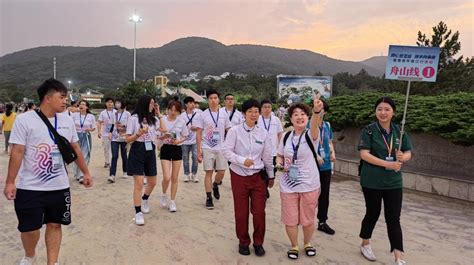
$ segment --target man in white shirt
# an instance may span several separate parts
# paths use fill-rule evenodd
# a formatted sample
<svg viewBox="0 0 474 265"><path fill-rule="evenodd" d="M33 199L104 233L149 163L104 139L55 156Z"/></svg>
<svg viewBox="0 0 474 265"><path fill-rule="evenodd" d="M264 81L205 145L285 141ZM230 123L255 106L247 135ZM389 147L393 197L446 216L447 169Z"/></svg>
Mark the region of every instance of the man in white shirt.
<svg viewBox="0 0 474 265"><path fill-rule="evenodd" d="M224 111L225 111L227 115L232 127L243 122L243 117L241 112L234 107L234 95L229 93L230 94L226 94L224 98L224 102L225 106L220 109Z"/></svg>
<svg viewBox="0 0 474 265"><path fill-rule="evenodd" d="M114 108L114 100L110 97L105 99L106 109L101 112L98 118L98 139L102 139L102 143L104 154L105 161L104 168L109 168L111 161L111 150L112 130L112 126L115 122L115 114L116 110Z"/></svg>
<svg viewBox="0 0 474 265"><path fill-rule="evenodd" d="M77 155L76 163L84 174L84 187L92 187L92 179L86 165L80 148L78 144L78 138L73 120L65 113L67 89L62 83L54 79L49 79L37 88L40 101L40 110L19 115L14 125L10 142L13 144L4 191L7 200L14 200L17 217L19 222L18 229L21 233L21 238L25 254L19 264L33 264L35 260L35 251L40 235L40 228L46 223L45 235L47 254L47 264L57 264L62 234L61 225L69 225L71 221L71 198L68 177L62 155L58 147L57 140L39 115L44 115L59 134L68 140ZM20 179L15 185L15 179L18 174Z"/></svg>
<svg viewBox="0 0 474 265"><path fill-rule="evenodd" d="M273 114L272 109L272 103L269 99L265 99L261 101L261 114L257 122L258 126L264 128L268 132L271 139L272 146L273 166L276 163L277 149L283 130L282 124L279 118ZM269 198L269 194L267 191L267 198ZM275 171L276 174L276 168Z"/></svg>
<svg viewBox="0 0 474 265"><path fill-rule="evenodd" d="M187 97L183 100L186 110L181 114L181 118L185 121L188 128L189 133L185 140L182 144L183 164L185 179L184 177L184 182L192 181L196 183L199 182L197 175L198 164L197 153L196 132L198 128L197 129L195 121L197 120L197 116L203 112L199 109L195 109L195 100L191 97ZM189 153L191 152L192 160L191 172L190 172L189 161ZM192 174L190 178L190 173Z"/></svg>
<svg viewBox="0 0 474 265"><path fill-rule="evenodd" d="M211 185L212 187L213 194L217 201L220 197L218 185L222 184L224 173L227 168L227 161L221 154L221 147L223 143L226 130L230 128L231 125L226 112L219 109L219 93L213 89L209 89L207 92L207 96L209 107L199 115L196 121L197 132L196 139L197 143L198 161L203 162L205 173L205 189L207 198L206 201L206 208L210 210L215 208L214 206L211 194ZM216 171L214 182L212 182L212 175L213 171Z"/></svg>

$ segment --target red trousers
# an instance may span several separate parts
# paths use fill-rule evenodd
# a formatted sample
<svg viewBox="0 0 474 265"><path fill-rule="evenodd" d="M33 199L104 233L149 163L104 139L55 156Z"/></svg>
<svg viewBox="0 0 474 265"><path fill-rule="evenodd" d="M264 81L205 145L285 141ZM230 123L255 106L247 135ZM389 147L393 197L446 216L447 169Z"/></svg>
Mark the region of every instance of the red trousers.
<svg viewBox="0 0 474 265"><path fill-rule="evenodd" d="M249 209L252 214L254 231L253 236L253 245L263 245L266 226L265 225L266 188L266 183L261 177L259 173L249 176L242 176L238 175L231 170L230 169L231 177L231 183L234 201L234 206L236 230L236 234L240 245L245 246L249 246L251 241L248 231L249 223Z"/></svg>

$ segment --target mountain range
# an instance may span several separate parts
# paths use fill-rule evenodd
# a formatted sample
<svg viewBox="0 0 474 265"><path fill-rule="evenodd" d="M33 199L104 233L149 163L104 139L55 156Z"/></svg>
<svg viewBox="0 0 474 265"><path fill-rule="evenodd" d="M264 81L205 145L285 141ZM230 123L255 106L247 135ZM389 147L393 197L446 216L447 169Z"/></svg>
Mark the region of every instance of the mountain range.
<svg viewBox="0 0 474 265"><path fill-rule="evenodd" d="M226 45L214 40L198 37L188 37L173 41L159 48L143 48L137 49L137 79L149 79L167 68L173 69L181 75L187 74L191 72L200 72L200 77L207 75L219 75L225 72L265 75L289 74L302 75L314 75L317 71L329 76L341 72L357 73L363 68L371 75L381 76L385 68L386 56L373 57L359 62L337 60L324 55L306 50L296 50L257 45ZM72 79L75 85L113 88L124 84L132 80L133 66L133 50L118 46L84 47L55 46L28 49L0 57L0 83L14 83L21 88L33 87L43 80L53 76L53 57L56 57L57 79L64 81Z"/></svg>

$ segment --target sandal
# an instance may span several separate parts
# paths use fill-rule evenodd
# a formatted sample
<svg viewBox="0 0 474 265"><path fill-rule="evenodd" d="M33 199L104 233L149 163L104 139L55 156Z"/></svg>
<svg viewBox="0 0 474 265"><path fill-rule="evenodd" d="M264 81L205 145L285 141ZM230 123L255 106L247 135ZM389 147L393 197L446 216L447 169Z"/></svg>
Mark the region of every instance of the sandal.
<svg viewBox="0 0 474 265"><path fill-rule="evenodd" d="M293 249L290 249L287 253L288 258L294 260L298 259L299 254L299 250L295 248L291 248Z"/></svg>
<svg viewBox="0 0 474 265"><path fill-rule="evenodd" d="M305 249L305 254L310 257L312 257L316 255L316 249L312 246L309 244L305 246L304 251Z"/></svg>

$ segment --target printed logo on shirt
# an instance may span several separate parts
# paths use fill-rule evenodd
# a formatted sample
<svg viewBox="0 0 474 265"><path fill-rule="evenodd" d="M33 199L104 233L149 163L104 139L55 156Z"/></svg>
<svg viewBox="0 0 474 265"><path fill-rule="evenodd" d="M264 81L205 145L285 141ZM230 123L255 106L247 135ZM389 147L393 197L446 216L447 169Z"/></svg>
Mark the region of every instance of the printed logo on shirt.
<svg viewBox="0 0 474 265"><path fill-rule="evenodd" d="M51 153L52 151L51 145L43 143L36 147L35 153L35 157L36 165L33 166L33 170L34 174L38 177L41 182L45 183L51 180L60 176L62 172L62 168L54 169L53 164Z"/></svg>
<svg viewBox="0 0 474 265"><path fill-rule="evenodd" d="M204 142L210 147L212 148L216 147L219 143L219 141L213 137L213 133L215 126L213 125L209 125L205 130L203 137Z"/></svg>

